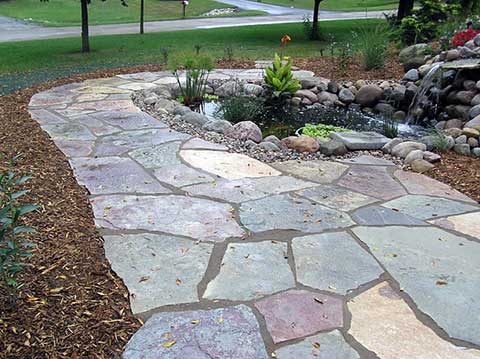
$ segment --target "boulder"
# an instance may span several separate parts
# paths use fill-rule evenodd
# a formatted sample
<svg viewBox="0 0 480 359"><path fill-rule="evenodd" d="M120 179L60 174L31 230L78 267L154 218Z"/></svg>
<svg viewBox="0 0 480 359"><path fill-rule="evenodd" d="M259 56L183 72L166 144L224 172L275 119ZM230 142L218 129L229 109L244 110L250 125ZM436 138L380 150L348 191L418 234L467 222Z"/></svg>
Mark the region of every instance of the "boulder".
<svg viewBox="0 0 480 359"><path fill-rule="evenodd" d="M245 95L250 96L259 96L261 95L263 91L263 87L259 85L248 83L243 86L243 91Z"/></svg>
<svg viewBox="0 0 480 359"><path fill-rule="evenodd" d="M202 128L203 129L207 131L211 131L219 133L225 133L225 131L232 127L232 125L229 121L223 120L210 120L203 125Z"/></svg>
<svg viewBox="0 0 480 359"><path fill-rule="evenodd" d="M434 147L435 136L428 135L420 138L420 142L424 143L426 146L428 151L432 150Z"/></svg>
<svg viewBox="0 0 480 359"><path fill-rule="evenodd" d="M181 116L181 119L186 122L194 125L201 126L202 126L210 120L205 116L199 113L192 111L190 111Z"/></svg>
<svg viewBox="0 0 480 359"><path fill-rule="evenodd" d="M382 151L385 153L391 153L391 150L397 145L403 142L403 139L399 138L394 138L392 139L382 147Z"/></svg>
<svg viewBox="0 0 480 359"><path fill-rule="evenodd" d="M292 105L295 106L299 106L301 104L302 100L300 97L294 97L290 100Z"/></svg>
<svg viewBox="0 0 480 359"><path fill-rule="evenodd" d="M269 135L263 139L263 142L269 142L274 143L277 147L282 148L283 144L282 146L281 140L278 137L273 135Z"/></svg>
<svg viewBox="0 0 480 359"><path fill-rule="evenodd" d="M170 100L163 98L158 98L154 106L155 111L165 113L172 113L174 109L176 106L174 102Z"/></svg>
<svg viewBox="0 0 480 359"><path fill-rule="evenodd" d="M406 117L406 113L405 112L400 110L393 113L392 118L397 121L404 121Z"/></svg>
<svg viewBox="0 0 480 359"><path fill-rule="evenodd" d="M178 115L182 116L188 113L192 112L192 110L188 107L183 105L178 105L173 109L173 113L174 115Z"/></svg>
<svg viewBox="0 0 480 359"><path fill-rule="evenodd" d="M360 88L355 97L355 101L363 106L367 106L369 107L373 106L382 98L383 94L383 90L377 85L372 84L370 85L366 85Z"/></svg>
<svg viewBox="0 0 480 359"><path fill-rule="evenodd" d="M473 156L478 157L480 158L480 147L476 147L478 148L473 148L471 152Z"/></svg>
<svg viewBox="0 0 480 359"><path fill-rule="evenodd" d="M463 83L463 88L468 91L476 91L476 82L472 80L465 80Z"/></svg>
<svg viewBox="0 0 480 359"><path fill-rule="evenodd" d="M332 93L337 94L339 89L338 86L337 82L333 81L329 81L327 86L327 90Z"/></svg>
<svg viewBox="0 0 480 359"><path fill-rule="evenodd" d="M476 92L474 91L468 91L464 90L466 91L459 91L456 95L456 99L461 103L466 105L470 105L472 101L476 94Z"/></svg>
<svg viewBox="0 0 480 359"><path fill-rule="evenodd" d="M463 121L459 119L448 119L450 120L446 121L444 129L456 128L461 128L463 124Z"/></svg>
<svg viewBox="0 0 480 359"><path fill-rule="evenodd" d="M403 77L403 80L415 82L415 81L419 80L420 76L419 77L419 72L417 69L411 68L413 69L408 70Z"/></svg>
<svg viewBox="0 0 480 359"><path fill-rule="evenodd" d="M302 135L300 136L290 136L281 140L282 143L288 148L295 150L299 152L309 152L309 153L318 151L320 146L317 140L308 136Z"/></svg>
<svg viewBox="0 0 480 359"><path fill-rule="evenodd" d="M395 156L399 157L404 158L412 151L417 150L425 151L427 149L425 144L417 142L411 141L407 141L399 144L393 147L391 153Z"/></svg>
<svg viewBox="0 0 480 359"><path fill-rule="evenodd" d="M455 139L455 143L458 144L466 144L467 142L467 136L465 135L461 135L456 138Z"/></svg>
<svg viewBox="0 0 480 359"><path fill-rule="evenodd" d="M469 112L469 118L472 119L479 115L480 115L480 104L472 107Z"/></svg>
<svg viewBox="0 0 480 359"><path fill-rule="evenodd" d="M427 161L422 159L416 159L418 160L414 160L410 165L413 171L419 173L424 173L434 168L434 165Z"/></svg>
<svg viewBox="0 0 480 359"><path fill-rule="evenodd" d="M333 140L325 141L321 141L320 144L320 152L325 155L330 156L340 156L346 154L348 151L346 147L342 142L335 140L331 139Z"/></svg>
<svg viewBox="0 0 480 359"><path fill-rule="evenodd" d="M313 77L311 78L304 78L300 80L300 84L302 89L310 89L316 87L317 83L316 79Z"/></svg>
<svg viewBox="0 0 480 359"><path fill-rule="evenodd" d="M423 159L431 163L435 163L440 161L441 160L441 156L439 154L428 151L424 151L426 152L423 152Z"/></svg>
<svg viewBox="0 0 480 359"><path fill-rule="evenodd" d="M239 93L241 86L235 81L227 81L215 90L215 94L222 97L226 97L233 96Z"/></svg>
<svg viewBox="0 0 480 359"><path fill-rule="evenodd" d="M361 87L362 87L366 85L367 84L365 80L357 80L354 85L358 91Z"/></svg>
<svg viewBox="0 0 480 359"><path fill-rule="evenodd" d="M158 100L158 96L154 94L150 94L149 96L144 99L144 103L147 105L151 105L155 104Z"/></svg>
<svg viewBox="0 0 480 359"><path fill-rule="evenodd" d="M413 68L417 68L425 63L425 55L429 54L432 50L428 44L423 43L419 44L413 45L407 47L400 51L399 56L399 60L403 65L406 71L407 71Z"/></svg>
<svg viewBox="0 0 480 359"><path fill-rule="evenodd" d="M334 132L330 133L330 137L343 143L350 150L370 150L381 149L384 145L390 141L390 139L378 133L370 131L360 132L353 132Z"/></svg>
<svg viewBox="0 0 480 359"><path fill-rule="evenodd" d="M465 123L464 127L471 128L479 129L480 127L480 115L477 115L476 117Z"/></svg>
<svg viewBox="0 0 480 359"><path fill-rule="evenodd" d="M479 146L479 142L476 138L472 137L470 137L469 139L468 137L467 144L472 148L480 147Z"/></svg>
<svg viewBox="0 0 480 359"><path fill-rule="evenodd" d="M446 54L446 61L452 61L456 60L460 58L460 51L456 49L450 49L452 50L448 50Z"/></svg>
<svg viewBox="0 0 480 359"><path fill-rule="evenodd" d="M473 137L477 138L480 137L480 131L474 128L464 127L462 131L463 135L465 135L468 137Z"/></svg>
<svg viewBox="0 0 480 359"><path fill-rule="evenodd" d="M275 152L280 151L280 147L271 142L264 141L257 145L256 147L261 148L268 151L273 151Z"/></svg>
<svg viewBox="0 0 480 359"><path fill-rule="evenodd" d="M395 108L391 105L387 103L378 103L374 108L375 111L381 114L388 115L393 115L394 111L395 113Z"/></svg>
<svg viewBox="0 0 480 359"><path fill-rule="evenodd" d="M259 144L262 140L262 133L259 127L254 123L250 121L242 121L234 125L225 131L225 135L228 137L237 139L242 140L251 140Z"/></svg>
<svg viewBox="0 0 480 359"><path fill-rule="evenodd" d="M406 156L404 162L407 164L409 164L416 160L421 159L423 159L423 155L424 151L420 150L413 150Z"/></svg>
<svg viewBox="0 0 480 359"><path fill-rule="evenodd" d="M354 101L355 100L355 96L353 92L350 90L346 88L342 88L339 93L338 96L339 100L344 103L348 105Z"/></svg>
<svg viewBox="0 0 480 359"><path fill-rule="evenodd" d="M322 92L318 93L317 98L318 102L323 104L328 103L334 104L334 103L338 101L338 96L334 94L327 91L320 91Z"/></svg>
<svg viewBox="0 0 480 359"><path fill-rule="evenodd" d="M455 144L455 145L453 148L455 152L461 155L466 155L466 156L470 155L471 151L470 150L470 146L467 144Z"/></svg>
<svg viewBox="0 0 480 359"><path fill-rule="evenodd" d="M313 92L309 90L298 90L294 95L295 97L299 97L303 99L306 98L312 103L315 102L317 102L317 95Z"/></svg>
<svg viewBox="0 0 480 359"><path fill-rule="evenodd" d="M459 137L463 133L461 129L459 128L447 128L449 129L445 129L444 132L447 136L451 136L451 137L455 138Z"/></svg>

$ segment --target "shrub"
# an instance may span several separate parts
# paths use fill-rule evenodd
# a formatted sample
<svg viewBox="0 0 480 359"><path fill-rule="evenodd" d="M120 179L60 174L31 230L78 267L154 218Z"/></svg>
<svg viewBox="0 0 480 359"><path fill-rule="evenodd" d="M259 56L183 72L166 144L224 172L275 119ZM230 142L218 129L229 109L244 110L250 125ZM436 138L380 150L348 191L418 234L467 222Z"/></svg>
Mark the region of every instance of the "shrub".
<svg viewBox="0 0 480 359"><path fill-rule="evenodd" d="M264 108L264 104L262 99L253 97L239 96L233 96L228 98L227 98L221 103L219 107L215 113L215 117L223 119L229 121L233 123L244 121L255 121L262 113Z"/></svg>
<svg viewBox="0 0 480 359"><path fill-rule="evenodd" d="M32 254L30 249L33 245L22 235L34 232L33 228L21 225L21 220L25 215L38 209L39 206L32 204L20 204L18 200L29 192L26 190L21 190L18 188L30 180L30 176L17 176L14 170L14 164L18 156L10 161L9 169L4 172L0 173L0 274L3 282L6 286L14 299L17 291L23 286L17 279L17 275L23 270L26 265L24 259Z"/></svg>
<svg viewBox="0 0 480 359"><path fill-rule="evenodd" d="M433 148L437 151L443 153L443 152L447 152L450 148L450 144L447 136L440 131L438 130L434 130L431 135L432 136L432 140Z"/></svg>
<svg viewBox="0 0 480 359"><path fill-rule="evenodd" d="M471 28L470 28L463 31L461 31L455 34L452 40L452 45L456 47L458 46L462 46L467 42L475 38L476 35L480 33L480 30L475 30Z"/></svg>
<svg viewBox="0 0 480 359"><path fill-rule="evenodd" d="M394 119L388 118L384 120L383 127L383 131L385 136L389 138L394 138L398 137L399 130L398 129L398 124Z"/></svg>
<svg viewBox="0 0 480 359"><path fill-rule="evenodd" d="M367 70L381 68L384 66L385 62L387 47L391 31L387 25L381 24L372 29L362 28L360 29L359 44L359 50L362 57L363 65Z"/></svg>
<svg viewBox="0 0 480 359"><path fill-rule="evenodd" d="M299 89L300 85L298 80L293 80L293 74L291 69L292 65L292 60L289 58L283 58L287 61L283 64L282 59L276 53L272 66L265 69L265 75L264 80L272 95L277 98L295 93Z"/></svg>
<svg viewBox="0 0 480 359"><path fill-rule="evenodd" d="M188 106L194 106L198 105L202 102L205 95L206 87L209 73L213 68L213 63L211 58L203 56L197 56L193 58L188 56L179 61L178 59L171 63L174 75L180 88L181 96L183 99L183 103ZM185 83L180 82L180 70L185 69Z"/></svg>
<svg viewBox="0 0 480 359"><path fill-rule="evenodd" d="M351 130L341 127L337 127L332 125L320 124L306 124L302 129L302 134L308 136L316 138L317 137L325 138L329 137L330 133L335 132L350 132Z"/></svg>

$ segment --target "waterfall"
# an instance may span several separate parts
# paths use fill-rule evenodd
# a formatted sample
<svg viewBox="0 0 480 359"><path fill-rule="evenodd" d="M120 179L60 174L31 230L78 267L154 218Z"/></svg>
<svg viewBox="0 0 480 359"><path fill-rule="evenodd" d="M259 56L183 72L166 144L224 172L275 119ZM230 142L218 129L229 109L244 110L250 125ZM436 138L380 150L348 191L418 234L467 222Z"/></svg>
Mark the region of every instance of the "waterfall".
<svg viewBox="0 0 480 359"><path fill-rule="evenodd" d="M442 73L442 63L439 63L432 66L432 67L424 77L409 107L406 119L406 124L415 123L417 119L415 115L417 111L428 98L427 94L431 87L433 83L439 80Z"/></svg>

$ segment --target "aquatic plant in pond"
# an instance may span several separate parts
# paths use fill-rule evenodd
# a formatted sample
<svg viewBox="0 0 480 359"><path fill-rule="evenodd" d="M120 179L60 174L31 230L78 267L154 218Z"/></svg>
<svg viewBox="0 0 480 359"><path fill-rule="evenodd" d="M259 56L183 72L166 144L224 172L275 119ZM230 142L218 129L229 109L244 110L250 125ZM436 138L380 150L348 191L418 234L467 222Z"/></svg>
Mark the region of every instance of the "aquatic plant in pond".
<svg viewBox="0 0 480 359"><path fill-rule="evenodd" d="M316 138L328 138L331 132L350 132L351 130L342 127L332 126L334 125L316 124L317 125L307 123L305 126L300 129L302 134L305 135Z"/></svg>

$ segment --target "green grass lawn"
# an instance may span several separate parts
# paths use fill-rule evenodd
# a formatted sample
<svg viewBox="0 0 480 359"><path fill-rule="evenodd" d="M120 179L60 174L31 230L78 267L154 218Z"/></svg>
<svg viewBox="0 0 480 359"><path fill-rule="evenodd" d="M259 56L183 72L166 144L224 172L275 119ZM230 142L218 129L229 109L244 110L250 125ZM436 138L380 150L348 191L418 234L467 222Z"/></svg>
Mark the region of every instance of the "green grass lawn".
<svg viewBox="0 0 480 359"><path fill-rule="evenodd" d="M81 18L80 7L80 2L73 0L50 0L46 3L39 0L8 0L6 1L0 1L0 15L7 16L38 23L49 26L69 26L80 25ZM126 0L128 7L122 6L120 0L109 0L105 1L93 0L89 6L89 21L91 25L101 24L124 23L134 22L138 21L139 15L139 0ZM179 0L145 0L145 21L179 19L182 14L182 8ZM187 8L187 17L197 17L204 13L217 8L229 8L233 6L221 3L211 0L191 0ZM264 14L260 11L245 11L236 13L236 15L253 15Z"/></svg>
<svg viewBox="0 0 480 359"><path fill-rule="evenodd" d="M320 10L339 11L364 11L367 9L372 11L375 10L386 10L398 8L398 0L325 0L320 3ZM267 3L291 7L313 10L313 0L262 0L262 2Z"/></svg>

